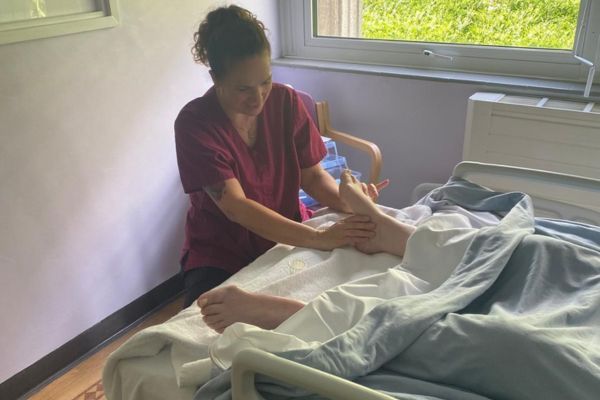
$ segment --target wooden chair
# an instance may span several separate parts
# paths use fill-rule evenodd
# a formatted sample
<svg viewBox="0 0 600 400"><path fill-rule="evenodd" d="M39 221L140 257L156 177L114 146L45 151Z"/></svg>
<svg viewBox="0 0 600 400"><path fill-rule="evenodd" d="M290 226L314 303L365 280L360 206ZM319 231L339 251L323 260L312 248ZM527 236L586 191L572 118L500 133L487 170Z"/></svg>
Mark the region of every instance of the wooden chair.
<svg viewBox="0 0 600 400"><path fill-rule="evenodd" d="M382 157L380 149L376 144L348 133L343 132L333 129L330 122L328 102L324 101L315 102L311 95L300 90L296 90L302 99L305 106L313 118L322 136L328 137L339 143L343 143L351 147L359 150L368 154L370 158L370 166L369 177L367 183L377 183L381 171L382 163Z"/></svg>

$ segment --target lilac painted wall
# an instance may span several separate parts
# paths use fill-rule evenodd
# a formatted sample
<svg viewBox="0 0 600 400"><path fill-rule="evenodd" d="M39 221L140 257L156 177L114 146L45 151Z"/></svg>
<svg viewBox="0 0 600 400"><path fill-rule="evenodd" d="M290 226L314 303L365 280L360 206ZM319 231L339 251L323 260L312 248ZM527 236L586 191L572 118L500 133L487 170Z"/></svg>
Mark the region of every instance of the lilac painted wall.
<svg viewBox="0 0 600 400"><path fill-rule="evenodd" d="M379 203L400 208L407 205L413 188L421 182L445 182L455 164L461 160L466 111L468 96L481 89L474 85L330 71L282 66L274 66L273 73L275 81L289 83L296 88L309 92L318 100L323 99L329 102L332 126L336 129L354 134L376 143L380 146L383 156L382 178L391 178L391 185L382 192ZM368 158L347 148L342 148L342 153L349 156L350 166L364 173L368 172Z"/></svg>
<svg viewBox="0 0 600 400"><path fill-rule="evenodd" d="M4 381L177 273L187 199L182 192L176 164L172 125L177 112L188 101L202 94L211 84L206 68L194 64L189 51L194 30L208 9L223 3L219 1L180 0L175 3L140 0L120 1L121 24L116 28L0 46L0 271L0 382ZM238 1L253 11L270 27L274 49L278 49L277 0Z"/></svg>
<svg viewBox="0 0 600 400"><path fill-rule="evenodd" d="M0 355L0 382L4 381L175 274L187 201L181 190L176 165L172 132L173 119L181 106L207 89L211 83L205 68L194 65L190 57L191 34L207 9L223 3L210 0L180 0L174 8L169 2L120 1L122 23L116 28L36 41L0 46L0 237ZM382 193L382 204L405 206L412 188L419 182L445 180L461 154L467 97L478 89L471 85L445 83L274 66L275 80L290 83L330 102L333 126L377 142L383 150L384 162L383 176L392 178L392 186ZM278 53L277 0L237 2L255 11L270 29L275 57ZM341 149L351 156L352 166L366 172L366 161Z"/></svg>

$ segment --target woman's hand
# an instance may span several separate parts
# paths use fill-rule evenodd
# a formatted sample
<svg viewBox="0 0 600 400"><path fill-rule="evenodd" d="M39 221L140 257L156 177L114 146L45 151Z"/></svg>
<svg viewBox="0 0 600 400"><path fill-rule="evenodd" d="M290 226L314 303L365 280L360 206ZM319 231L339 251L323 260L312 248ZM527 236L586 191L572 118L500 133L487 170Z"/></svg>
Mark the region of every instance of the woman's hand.
<svg viewBox="0 0 600 400"><path fill-rule="evenodd" d="M370 218L366 216L352 215L341 220L332 225L327 228L316 231L314 247L321 250L330 250L348 245L354 246L358 244L366 242L375 236L375 232L376 224L370 220Z"/></svg>

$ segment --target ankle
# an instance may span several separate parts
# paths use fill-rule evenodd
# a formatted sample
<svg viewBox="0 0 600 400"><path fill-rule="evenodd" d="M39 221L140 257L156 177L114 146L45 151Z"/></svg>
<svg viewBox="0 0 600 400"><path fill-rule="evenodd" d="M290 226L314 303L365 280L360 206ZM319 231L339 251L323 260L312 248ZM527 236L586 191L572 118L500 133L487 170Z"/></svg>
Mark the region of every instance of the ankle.
<svg viewBox="0 0 600 400"><path fill-rule="evenodd" d="M394 220L395 219L387 215L382 212L376 207L375 206L376 211L370 217L372 222L373 222L378 225L389 224L390 220Z"/></svg>

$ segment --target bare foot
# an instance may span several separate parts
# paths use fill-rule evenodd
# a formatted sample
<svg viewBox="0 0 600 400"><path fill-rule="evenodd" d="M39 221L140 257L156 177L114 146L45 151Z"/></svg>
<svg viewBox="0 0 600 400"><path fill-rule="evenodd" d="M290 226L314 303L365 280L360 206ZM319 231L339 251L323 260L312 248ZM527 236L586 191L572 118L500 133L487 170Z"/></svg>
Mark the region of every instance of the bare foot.
<svg viewBox="0 0 600 400"><path fill-rule="evenodd" d="M370 254L381 252L386 252L400 256L404 254L407 240L416 228L411 225L405 224L381 212L373 201L363 192L361 183L353 176L349 170L342 172L339 188L340 198L349 205L353 212L356 214L369 216L372 221L376 223L376 234L374 238L366 242L357 244L355 247L359 250L365 253Z"/></svg>
<svg viewBox="0 0 600 400"><path fill-rule="evenodd" d="M363 191L361 182L352 175L350 170L344 170L341 175L340 179L339 190L340 197L352 210L356 215L365 215L371 217L379 213L375 203Z"/></svg>
<svg viewBox="0 0 600 400"><path fill-rule="evenodd" d="M376 233L375 237L365 242L354 245L358 250L368 254L372 254L380 252L385 252L402 257L406 249L406 245L409 237L416 229L414 226L403 223L387 215L381 213L376 218L371 217L376 224Z"/></svg>
<svg viewBox="0 0 600 400"><path fill-rule="evenodd" d="M281 297L247 292L236 286L231 285L213 289L201 295L197 301L202 313L204 322L211 328L220 333L227 327L236 322L241 322L254 325L264 329L274 329L293 314L302 308L304 304L298 301Z"/></svg>

